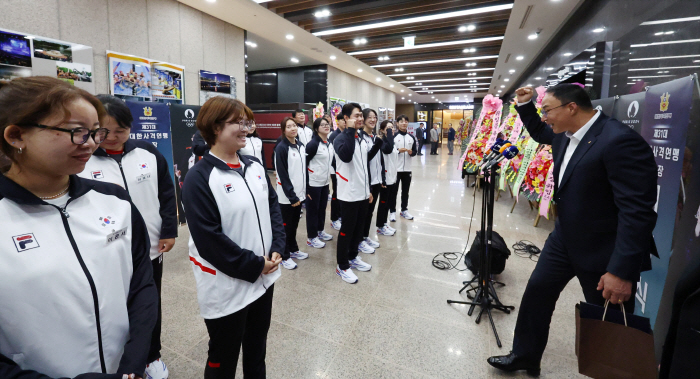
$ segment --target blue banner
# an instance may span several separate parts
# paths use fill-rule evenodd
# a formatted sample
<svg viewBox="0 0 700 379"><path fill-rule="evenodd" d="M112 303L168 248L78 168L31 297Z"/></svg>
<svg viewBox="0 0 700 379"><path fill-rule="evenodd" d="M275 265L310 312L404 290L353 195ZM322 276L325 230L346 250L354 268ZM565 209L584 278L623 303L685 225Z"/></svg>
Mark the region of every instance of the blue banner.
<svg viewBox="0 0 700 379"><path fill-rule="evenodd" d="M655 155L658 176L656 209L658 216L657 223L653 233L660 259L652 256L652 271L642 272L636 295L637 304L636 313L650 318L652 325L655 323L668 271L673 242L674 228L676 224L679 198L684 196L681 191L682 171L694 84L691 76L650 87L646 93L644 103L644 113L641 134L650 145Z"/></svg>
<svg viewBox="0 0 700 379"><path fill-rule="evenodd" d="M168 163L169 170L174 184L175 178L172 170L173 164L173 156L172 141L170 123L170 113L168 105L159 103L149 102L126 101L134 119L132 125L130 138L134 140L144 140L152 143L165 158Z"/></svg>

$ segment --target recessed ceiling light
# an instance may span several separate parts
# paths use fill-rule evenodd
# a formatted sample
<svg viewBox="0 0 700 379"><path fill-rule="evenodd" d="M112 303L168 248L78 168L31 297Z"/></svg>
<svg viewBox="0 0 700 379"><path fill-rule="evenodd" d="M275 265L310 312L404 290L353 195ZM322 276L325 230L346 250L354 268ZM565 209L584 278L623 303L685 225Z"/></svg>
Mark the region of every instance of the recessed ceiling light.
<svg viewBox="0 0 700 379"><path fill-rule="evenodd" d="M293 57L291 58L291 62L295 63L299 63L299 60L297 58Z"/></svg>
<svg viewBox="0 0 700 379"><path fill-rule="evenodd" d="M505 88L505 85L501 85L500 88Z"/></svg>
<svg viewBox="0 0 700 379"><path fill-rule="evenodd" d="M251 41L247 41L244 43L248 46L255 48L257 47L257 44Z"/></svg>
<svg viewBox="0 0 700 379"><path fill-rule="evenodd" d="M287 34L286 37L287 40L293 40L294 38L295 37L291 34Z"/></svg>
<svg viewBox="0 0 700 379"><path fill-rule="evenodd" d="M207 2L213 3L217 1L215 0L207 0Z"/></svg>
<svg viewBox="0 0 700 379"><path fill-rule="evenodd" d="M391 83L390 88L394 88L394 85L392 84Z"/></svg>
<svg viewBox="0 0 700 379"><path fill-rule="evenodd" d="M331 55L330 58L331 60L335 60L336 58L336 56L335 55Z"/></svg>
<svg viewBox="0 0 700 379"><path fill-rule="evenodd" d="M533 79L537 80L541 80L543 78L539 77L536 77Z"/></svg>
<svg viewBox="0 0 700 379"><path fill-rule="evenodd" d="M674 34L674 31L668 31L663 34L667 35Z"/></svg>
<svg viewBox="0 0 700 379"><path fill-rule="evenodd" d="M530 87L534 86L532 84L527 84L526 86Z"/></svg>
<svg viewBox="0 0 700 379"><path fill-rule="evenodd" d="M510 73L512 74L515 73L515 69L510 69L509 72Z"/></svg>
<svg viewBox="0 0 700 379"><path fill-rule="evenodd" d="M502 90L498 90L498 93L502 93Z"/></svg>
<svg viewBox="0 0 700 379"><path fill-rule="evenodd" d="M435 96L431 96L431 98L435 98Z"/></svg>
<svg viewBox="0 0 700 379"><path fill-rule="evenodd" d="M320 18L327 17L331 15L331 13L330 11L326 9L327 10L319 11L315 12L314 15L315 17Z"/></svg>
<svg viewBox="0 0 700 379"><path fill-rule="evenodd" d="M412 94L408 94L408 96L412 96Z"/></svg>
<svg viewBox="0 0 700 379"><path fill-rule="evenodd" d="M549 71L551 71L555 69L552 67L548 67L544 70Z"/></svg>
<svg viewBox="0 0 700 379"><path fill-rule="evenodd" d="M403 93L405 91L403 89L399 91Z"/></svg>
<svg viewBox="0 0 700 379"><path fill-rule="evenodd" d="M378 82L382 81L381 80L381 78L377 77L376 80Z"/></svg>
<svg viewBox="0 0 700 379"><path fill-rule="evenodd" d="M505 78L504 80L505 82L509 82L510 79L509 78Z"/></svg>
<svg viewBox="0 0 700 379"><path fill-rule="evenodd" d="M528 39L533 40L537 39L538 37L538 33L533 33L528 36Z"/></svg>
<svg viewBox="0 0 700 379"><path fill-rule="evenodd" d="M363 69L359 68L361 69L357 69L357 72L363 72Z"/></svg>
<svg viewBox="0 0 700 379"><path fill-rule="evenodd" d="M405 100L405 97L400 98L403 100Z"/></svg>
<svg viewBox="0 0 700 379"><path fill-rule="evenodd" d="M664 34L664 32L658 32L653 34L655 35L653 36L659 36Z"/></svg>
<svg viewBox="0 0 700 379"><path fill-rule="evenodd" d="M465 26L460 26L458 29L459 32L463 32L467 31L467 27Z"/></svg>
<svg viewBox="0 0 700 379"><path fill-rule="evenodd" d="M467 31L472 31L476 29L476 26L472 24L470 26L469 24L466 28Z"/></svg>
<svg viewBox="0 0 700 379"><path fill-rule="evenodd" d="M593 30L594 33L599 33L604 31L605 29L606 28L603 27L594 29Z"/></svg>
<svg viewBox="0 0 700 379"><path fill-rule="evenodd" d="M571 52L566 52L568 53L565 53L562 55L567 57L573 55Z"/></svg>
<svg viewBox="0 0 700 379"><path fill-rule="evenodd" d="M516 60L523 60L524 58L524 56L520 55L522 56L518 56L517 55Z"/></svg>

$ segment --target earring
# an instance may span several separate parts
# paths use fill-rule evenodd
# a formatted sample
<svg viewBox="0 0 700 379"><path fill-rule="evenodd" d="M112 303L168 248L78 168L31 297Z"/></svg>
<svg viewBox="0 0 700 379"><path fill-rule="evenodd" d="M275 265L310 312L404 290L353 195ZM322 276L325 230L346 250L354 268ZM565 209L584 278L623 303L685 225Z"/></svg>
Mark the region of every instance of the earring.
<svg viewBox="0 0 700 379"><path fill-rule="evenodd" d="M23 153L23 149L21 148L19 148L18 153L18 154L22 154Z"/></svg>

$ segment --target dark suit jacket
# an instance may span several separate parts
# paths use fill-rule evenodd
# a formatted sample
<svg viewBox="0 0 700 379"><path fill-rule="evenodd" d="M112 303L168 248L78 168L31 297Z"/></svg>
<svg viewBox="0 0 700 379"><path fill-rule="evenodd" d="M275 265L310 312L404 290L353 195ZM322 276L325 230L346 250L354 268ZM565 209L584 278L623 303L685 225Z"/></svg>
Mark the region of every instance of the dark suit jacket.
<svg viewBox="0 0 700 379"><path fill-rule="evenodd" d="M653 209L657 194L657 166L650 146L640 135L624 124L601 113L599 117L584 136L570 159L560 183L558 183L559 173L569 140L565 133L555 134L550 126L542 122L533 103L529 102L516 108L524 125L534 140L540 143L552 145L555 185L554 199L557 205L558 217L555 224L556 234L562 241L576 271L609 272L621 278L635 282L639 280L639 272L651 269L650 253L658 256L652 234L657 216Z"/></svg>

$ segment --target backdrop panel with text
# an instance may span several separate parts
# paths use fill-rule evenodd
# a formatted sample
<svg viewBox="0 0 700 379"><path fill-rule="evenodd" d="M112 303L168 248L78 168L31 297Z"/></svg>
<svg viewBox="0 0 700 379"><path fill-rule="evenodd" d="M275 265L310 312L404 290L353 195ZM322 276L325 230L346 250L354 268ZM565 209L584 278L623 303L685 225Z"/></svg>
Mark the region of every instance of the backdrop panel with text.
<svg viewBox="0 0 700 379"><path fill-rule="evenodd" d="M642 125L642 118L644 114L645 97L647 93L643 92L621 96L616 100L615 108L612 114L612 117L620 121L639 133L641 133Z"/></svg>
<svg viewBox="0 0 700 379"><path fill-rule="evenodd" d="M126 101L134 119L132 123L131 134L130 138L134 140L144 140L152 143L165 158L168 163L169 170L174 183L174 168L173 155L170 126L170 112L169 107L165 104L149 102Z"/></svg>
<svg viewBox="0 0 700 379"><path fill-rule="evenodd" d="M636 313L650 318L652 326L655 323L668 270L672 247L674 228L676 223L679 197L685 196L681 192L681 177L693 91L695 86L691 77L687 77L650 87L646 93L641 134L650 145L655 155L658 176L656 209L658 216L656 226L653 232L660 259L652 256L652 271L642 272L636 295L637 303Z"/></svg>
<svg viewBox="0 0 700 379"><path fill-rule="evenodd" d="M197 158L192 151L192 140L196 130L196 119L201 106L177 105L170 105L171 127L174 167L174 172L176 180L176 187L179 221L181 223L186 223L186 215L182 204L181 189L188 171L196 162Z"/></svg>

